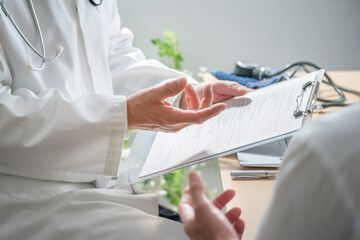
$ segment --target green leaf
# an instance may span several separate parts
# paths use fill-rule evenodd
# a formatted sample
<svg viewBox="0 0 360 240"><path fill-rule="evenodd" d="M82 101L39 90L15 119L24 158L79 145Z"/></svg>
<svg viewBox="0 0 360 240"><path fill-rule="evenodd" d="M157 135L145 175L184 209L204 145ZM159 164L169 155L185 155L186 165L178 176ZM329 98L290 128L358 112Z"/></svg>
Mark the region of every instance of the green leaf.
<svg viewBox="0 0 360 240"><path fill-rule="evenodd" d="M161 57L168 57L173 60L174 68L178 70L182 70L181 65L182 60L183 62L183 58L180 53L179 44L175 35L173 31L169 30L165 30L167 31L163 31L164 41L159 38L151 39L152 44L158 46L158 55Z"/></svg>

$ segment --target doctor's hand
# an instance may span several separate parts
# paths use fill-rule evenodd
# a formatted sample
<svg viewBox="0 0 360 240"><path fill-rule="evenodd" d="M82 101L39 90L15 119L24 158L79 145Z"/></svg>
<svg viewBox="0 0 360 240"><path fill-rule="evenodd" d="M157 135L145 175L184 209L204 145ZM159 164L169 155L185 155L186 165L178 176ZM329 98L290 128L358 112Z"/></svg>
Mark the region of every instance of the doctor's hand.
<svg viewBox="0 0 360 240"><path fill-rule="evenodd" d="M194 110L212 106L212 104L218 103L234 97L244 95L248 92L253 91L253 90L246 87L235 82L231 81L226 81L220 80L222 81L217 81L209 83L204 83L195 85L191 85L185 89L185 94L183 94L180 103L180 108L185 109L190 109Z"/></svg>
<svg viewBox="0 0 360 240"><path fill-rule="evenodd" d="M205 197L203 184L199 176L194 172L189 172L189 186L184 190L182 198L179 204L178 209L186 234L193 240L198 240L202 239L211 240L220 239L224 240L235 239L241 239L243 234L245 225L243 220L239 218L241 213L240 208L233 208L224 214L221 210L234 196L235 194L234 190L228 190L224 192L211 202Z"/></svg>
<svg viewBox="0 0 360 240"><path fill-rule="evenodd" d="M166 99L182 92L183 90L188 91L190 86L185 78L182 78L177 80L168 82L159 86L157 86L139 91L135 93L127 98L127 106L128 128L130 129L137 129L157 131L168 132L176 132L192 124L200 124L209 119L217 115L226 108L226 104L220 103L210 106L207 102L207 100L212 97L208 95L209 92L204 93L204 98L207 98L202 106L195 109L182 109L172 106Z"/></svg>

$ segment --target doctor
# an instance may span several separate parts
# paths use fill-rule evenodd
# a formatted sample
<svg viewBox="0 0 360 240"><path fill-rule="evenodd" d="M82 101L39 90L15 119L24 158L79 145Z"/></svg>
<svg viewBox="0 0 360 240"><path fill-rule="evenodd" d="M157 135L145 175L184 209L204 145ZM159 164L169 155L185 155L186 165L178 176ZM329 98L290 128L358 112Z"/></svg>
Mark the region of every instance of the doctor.
<svg viewBox="0 0 360 240"><path fill-rule="evenodd" d="M0 239L168 239L171 233L171 239L186 239L181 224L157 217L157 198L152 195L132 195L129 190L110 189L117 177L122 145L129 129L142 129L171 132L178 131L191 124L198 124L220 113L226 107L221 101L248 92L245 88L234 83L222 82L209 85L190 85L194 80L182 73L168 68L154 60L146 60L142 52L132 46L133 35L128 29L122 29L115 1L88 1L82 0L64 1L0 0L1 9L0 20Z"/></svg>

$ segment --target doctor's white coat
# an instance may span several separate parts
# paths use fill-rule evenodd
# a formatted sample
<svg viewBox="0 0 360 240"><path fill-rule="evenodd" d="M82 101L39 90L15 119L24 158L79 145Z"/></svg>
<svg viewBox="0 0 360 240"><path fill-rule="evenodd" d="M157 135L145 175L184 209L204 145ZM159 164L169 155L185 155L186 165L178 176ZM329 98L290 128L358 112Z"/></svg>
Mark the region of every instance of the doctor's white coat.
<svg viewBox="0 0 360 240"><path fill-rule="evenodd" d="M56 63L47 63L43 71L28 71L27 65L40 66L42 61L25 43L2 11L0 15L0 207L0 239L115 239L162 238L161 234L172 232L180 238L184 237L181 225L149 215L157 213L156 199L153 195L134 196L123 190L94 189L94 184L99 187L107 186L109 181L117 176L123 141L127 134L127 120L126 97L137 91L184 75L168 68L154 60L146 60L142 52L132 46L133 35L129 30L121 28L120 19L117 12L116 1L107 0L97 7L85 0L73 0L46 1L34 0L34 6L37 13L45 44L46 56L50 58L55 55L57 45L64 49ZM39 50L41 47L32 16L26 1L18 0L13 1L7 0L3 3L13 18L30 42ZM165 227L162 233L159 229Z"/></svg>
<svg viewBox="0 0 360 240"><path fill-rule="evenodd" d="M126 96L144 88L150 87L163 81L179 77L183 74L168 68L154 60L145 60L142 52L132 46L133 35L128 29L121 29L115 1L106 1L98 7L94 7L87 1L35 1L34 5L37 12L48 56L54 57L57 45L61 45L64 49L57 62L46 65L42 72L28 71L27 65L40 66L41 60L25 43L5 15L1 13L0 24L0 152L0 172L34 178L79 182L98 181L117 175L122 146L127 126ZM29 40L40 50L40 44L27 2L26 1L5 1L5 6Z"/></svg>

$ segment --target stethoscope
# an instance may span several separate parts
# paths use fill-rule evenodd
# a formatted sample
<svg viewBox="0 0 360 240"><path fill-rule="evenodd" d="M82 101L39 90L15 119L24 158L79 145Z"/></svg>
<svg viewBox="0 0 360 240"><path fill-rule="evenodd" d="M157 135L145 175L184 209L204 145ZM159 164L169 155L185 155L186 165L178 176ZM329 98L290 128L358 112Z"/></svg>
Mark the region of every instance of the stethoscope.
<svg viewBox="0 0 360 240"><path fill-rule="evenodd" d="M39 38L41 43L41 53L33 46L25 36L13 19L10 14L6 8L4 4L4 0L0 0L0 4L1 8L4 13L9 19L12 24L21 37L25 42L42 60L40 67L36 68L30 64L27 66L28 70L33 71L42 71L46 63L52 63L56 62L56 61L63 51L63 47L59 45L57 46L56 47L56 55L52 58L47 58L46 55L46 50L44 44L43 37L40 26L38 20L36 12L34 8L32 0L27 0L33 19L36 29ZM95 5L93 6L98 6L102 4L103 0L89 0L91 4Z"/></svg>

